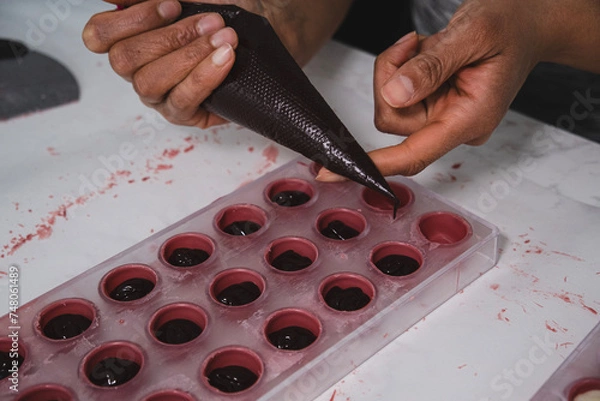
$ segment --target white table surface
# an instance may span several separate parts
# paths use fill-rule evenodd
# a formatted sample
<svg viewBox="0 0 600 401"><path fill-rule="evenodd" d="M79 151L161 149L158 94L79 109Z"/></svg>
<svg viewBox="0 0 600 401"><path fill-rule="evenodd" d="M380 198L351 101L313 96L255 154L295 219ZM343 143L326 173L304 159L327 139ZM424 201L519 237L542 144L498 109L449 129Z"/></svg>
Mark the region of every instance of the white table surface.
<svg viewBox="0 0 600 401"><path fill-rule="evenodd" d="M317 401L395 400L412 401L453 400L528 400L598 322L600 307L600 208L600 146L510 111L487 144L480 147L459 147L414 177L415 181L462 206L499 227L501 252L498 265L426 317L321 395ZM82 89L79 102L0 123L0 316L8 312L8 268L12 263L20 267L21 302L27 302L254 179L294 158L296 154L242 128L228 125L203 131L169 125L157 114L143 106L129 85L111 71L106 55L94 55L85 49L80 38L83 25L93 13L112 7L96 0L68 0L58 12L45 2L5 0L0 4L0 36L21 40L33 48L59 59L74 73ZM307 67L307 74L365 149L372 149L397 142L399 138L377 132L372 123L372 56L332 41Z"/></svg>

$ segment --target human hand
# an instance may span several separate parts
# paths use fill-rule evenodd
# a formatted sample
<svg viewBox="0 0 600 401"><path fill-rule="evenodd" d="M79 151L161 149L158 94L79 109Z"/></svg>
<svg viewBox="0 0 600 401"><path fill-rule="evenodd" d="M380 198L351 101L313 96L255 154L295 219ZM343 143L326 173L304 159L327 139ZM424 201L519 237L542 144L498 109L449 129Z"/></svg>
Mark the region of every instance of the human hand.
<svg viewBox="0 0 600 401"><path fill-rule="evenodd" d="M530 71L542 57L544 49L540 44L538 27L530 16L544 15L536 7L536 1L508 0L495 1L467 0L454 16L446 29L430 37L420 37L413 32L407 35L376 58L374 78L375 126L383 132L407 136L400 144L372 151L369 155L384 175L414 175L451 150L462 144L480 145L486 142L505 114ZM322 181L336 181L341 178L325 170L317 178Z"/></svg>
<svg viewBox="0 0 600 401"><path fill-rule="evenodd" d="M226 122L221 118L198 107L224 79L231 68L235 57L233 49L237 46L237 35L233 29L225 27L222 17L215 13L200 14L173 23L182 10L179 2L172 0L110 0L115 4L126 7L122 10L105 12L94 15L88 22L83 32L84 43L91 50L98 53L108 53L112 68L122 77L130 82L144 104L159 111L167 120L175 124L205 128Z"/></svg>

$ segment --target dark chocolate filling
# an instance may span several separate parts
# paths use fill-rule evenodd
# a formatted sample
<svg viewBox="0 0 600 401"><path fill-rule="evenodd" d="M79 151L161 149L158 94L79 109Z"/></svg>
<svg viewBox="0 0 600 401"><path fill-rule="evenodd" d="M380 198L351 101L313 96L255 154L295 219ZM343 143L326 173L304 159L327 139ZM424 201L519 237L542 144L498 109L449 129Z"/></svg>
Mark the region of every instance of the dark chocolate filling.
<svg viewBox="0 0 600 401"><path fill-rule="evenodd" d="M309 258L301 255L292 250L287 250L271 260L271 265L279 270L286 271L296 271L301 270L311 265L314 262Z"/></svg>
<svg viewBox="0 0 600 401"><path fill-rule="evenodd" d="M385 274L393 276L405 276L415 272L420 266L418 261L408 256L404 255L387 255L375 263L376 267Z"/></svg>
<svg viewBox="0 0 600 401"><path fill-rule="evenodd" d="M291 350L299 350L305 348L311 344L317 339L313 332L305 328L297 326L290 326L270 333L268 336L269 341L275 346L280 349Z"/></svg>
<svg viewBox="0 0 600 401"><path fill-rule="evenodd" d="M262 294L260 289L255 283L248 281L247 281L231 285L222 290L217 296L217 300L223 304L230 306L239 306L247 304L257 299Z"/></svg>
<svg viewBox="0 0 600 401"><path fill-rule="evenodd" d="M50 319L43 328L43 332L46 337L53 339L62 340L74 337L84 332L91 324L91 320L84 316L73 314L63 314Z"/></svg>
<svg viewBox="0 0 600 401"><path fill-rule="evenodd" d="M249 235L257 231L261 228L261 225L252 221L243 220L245 221L237 221L232 223L224 228L223 227L223 231L228 234L238 236L244 236Z"/></svg>
<svg viewBox="0 0 600 401"><path fill-rule="evenodd" d="M271 201L281 206L288 207L293 207L301 205L307 203L311 199L309 195L304 192L295 190L290 190L286 191L282 191L277 193L271 197Z"/></svg>
<svg viewBox="0 0 600 401"><path fill-rule="evenodd" d="M356 230L348 226L342 222L338 220L333 220L325 227L321 230L321 234L328 238L338 240L345 240L353 238L361 234Z"/></svg>
<svg viewBox="0 0 600 401"><path fill-rule="evenodd" d="M141 298L145 296L153 290L155 284L149 280L140 278L132 278L127 280L126 280L112 290L109 295L114 300L125 302L133 301Z"/></svg>
<svg viewBox="0 0 600 401"><path fill-rule="evenodd" d="M232 365L214 369L207 375L210 385L222 391L228 393L238 392L246 389L253 385L258 379L257 375L248 369L241 366Z"/></svg>
<svg viewBox="0 0 600 401"><path fill-rule="evenodd" d="M341 311L353 311L358 310L366 306L371 301L370 297L363 292L359 287L350 287L346 289L343 289L337 286L333 286L327 293L324 298L326 303L332 308Z"/></svg>
<svg viewBox="0 0 600 401"><path fill-rule="evenodd" d="M12 361L16 360L17 367L21 365L24 359L21 355L17 355L17 358L11 358L10 352L0 352L0 380L1 380L11 375L10 369L14 366Z"/></svg>
<svg viewBox="0 0 600 401"><path fill-rule="evenodd" d="M171 254L168 259L168 263L174 266L181 267L188 267L196 265L202 263L208 259L210 255L205 251L200 249L182 248L176 248Z"/></svg>
<svg viewBox="0 0 600 401"><path fill-rule="evenodd" d="M169 344L180 344L188 342L194 339L200 335L202 331L201 327L192 321L185 319L175 319L168 321L155 330L155 335L161 342Z"/></svg>
<svg viewBox="0 0 600 401"><path fill-rule="evenodd" d="M140 365L132 361L127 360L114 357L110 357L100 361L93 367L91 372L88 374L88 378L94 385L105 387L112 387L120 385L129 381L140 371Z"/></svg>

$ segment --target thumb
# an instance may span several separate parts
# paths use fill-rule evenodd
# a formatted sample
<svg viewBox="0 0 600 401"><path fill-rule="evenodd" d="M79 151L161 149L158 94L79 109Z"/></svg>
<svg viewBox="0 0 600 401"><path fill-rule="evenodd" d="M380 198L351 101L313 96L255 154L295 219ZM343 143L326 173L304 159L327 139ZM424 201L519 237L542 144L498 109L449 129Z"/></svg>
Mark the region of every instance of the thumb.
<svg viewBox="0 0 600 401"><path fill-rule="evenodd" d="M382 86L380 94L387 104L395 108L407 107L416 104L433 93L449 79L459 69L471 63L476 59L471 46L465 42L468 35L459 35L455 30L449 29L438 33L421 41L420 46L420 52L414 57L402 64L397 66L398 68Z"/></svg>

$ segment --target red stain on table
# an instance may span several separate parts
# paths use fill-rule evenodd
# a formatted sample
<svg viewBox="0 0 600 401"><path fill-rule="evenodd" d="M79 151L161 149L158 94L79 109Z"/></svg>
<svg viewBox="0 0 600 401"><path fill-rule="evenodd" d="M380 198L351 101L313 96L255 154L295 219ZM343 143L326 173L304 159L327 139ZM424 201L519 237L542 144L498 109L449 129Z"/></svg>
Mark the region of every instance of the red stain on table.
<svg viewBox="0 0 600 401"><path fill-rule="evenodd" d="M457 369L462 369L467 366L467 364L463 364L459 366L458 365Z"/></svg>
<svg viewBox="0 0 600 401"><path fill-rule="evenodd" d="M456 163L451 166L453 170L454 169L459 169L462 165L464 163L460 162L458 163Z"/></svg>
<svg viewBox="0 0 600 401"><path fill-rule="evenodd" d="M557 251L551 251L552 253L570 258L573 260L581 262L585 261L585 260L576 256L571 255L563 252Z"/></svg>
<svg viewBox="0 0 600 401"><path fill-rule="evenodd" d="M552 320L552 322L546 321L545 323L546 329L552 332L556 333L559 331L565 333L569 330L568 329L561 327L556 321Z"/></svg>
<svg viewBox="0 0 600 401"><path fill-rule="evenodd" d="M506 308L505 308L503 308L498 314L497 316L498 320L509 322L511 320L503 315L507 310Z"/></svg>
<svg viewBox="0 0 600 401"><path fill-rule="evenodd" d="M59 153L54 149L56 148L50 147L47 148L48 153L52 156L58 156L61 154Z"/></svg>
<svg viewBox="0 0 600 401"><path fill-rule="evenodd" d="M279 152L278 148L273 145L269 145L263 150L262 154L268 162L272 163L276 163Z"/></svg>
<svg viewBox="0 0 600 401"><path fill-rule="evenodd" d="M499 288L499 284L493 284L489 286L491 287L490 288L495 291L496 290Z"/></svg>
<svg viewBox="0 0 600 401"><path fill-rule="evenodd" d="M335 389L329 401L334 401L337 389L336 391Z"/></svg>

